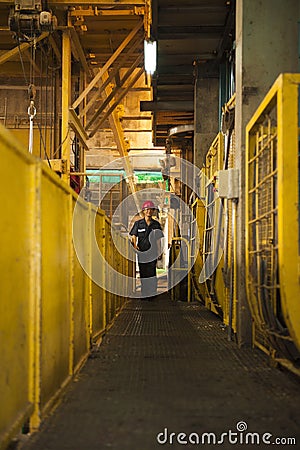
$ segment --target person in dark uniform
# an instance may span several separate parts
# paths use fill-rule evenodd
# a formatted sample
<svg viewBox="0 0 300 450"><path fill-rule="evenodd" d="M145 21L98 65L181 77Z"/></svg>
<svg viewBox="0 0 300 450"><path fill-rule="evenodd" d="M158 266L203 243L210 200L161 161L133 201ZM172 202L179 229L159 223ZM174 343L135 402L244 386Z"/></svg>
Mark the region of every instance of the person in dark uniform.
<svg viewBox="0 0 300 450"><path fill-rule="evenodd" d="M141 293L142 297L151 297L157 295L157 282L156 271L157 259L160 258L160 241L163 235L160 223L152 218L156 208L153 202L148 200L142 206L142 210L144 214L144 218L136 221L133 226L129 234L132 236L132 243L134 247L138 252L138 261L141 283Z"/></svg>

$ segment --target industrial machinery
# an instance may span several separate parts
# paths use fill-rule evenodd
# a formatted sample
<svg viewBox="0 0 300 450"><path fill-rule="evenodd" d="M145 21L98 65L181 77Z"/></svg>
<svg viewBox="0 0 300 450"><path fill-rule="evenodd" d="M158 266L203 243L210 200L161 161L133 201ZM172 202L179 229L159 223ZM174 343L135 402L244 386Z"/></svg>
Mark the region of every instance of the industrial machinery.
<svg viewBox="0 0 300 450"><path fill-rule="evenodd" d="M55 16L41 0L15 0L15 5L11 7L8 21L10 30L15 33L18 40L25 41L35 36L39 36L43 31L53 31L57 25L57 21Z"/></svg>

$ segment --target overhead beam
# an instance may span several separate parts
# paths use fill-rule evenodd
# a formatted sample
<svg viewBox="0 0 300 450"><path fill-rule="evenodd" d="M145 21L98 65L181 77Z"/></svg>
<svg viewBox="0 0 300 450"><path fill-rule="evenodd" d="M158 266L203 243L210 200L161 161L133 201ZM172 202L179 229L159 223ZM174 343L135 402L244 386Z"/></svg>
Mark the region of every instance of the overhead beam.
<svg viewBox="0 0 300 450"><path fill-rule="evenodd" d="M183 25L171 26L167 25L163 26L160 25L158 28L158 34L159 38L163 38L165 34L171 34L171 33L180 35L185 34L189 35L192 34L196 34L201 35L202 33L207 34L213 34L218 33L220 36L224 31L224 25L193 25L195 26ZM178 22L179 24L180 20L179 18Z"/></svg>
<svg viewBox="0 0 300 450"><path fill-rule="evenodd" d="M61 62L61 52L55 40L52 35L51 33L49 36L49 41L53 50L58 61Z"/></svg>
<svg viewBox="0 0 300 450"><path fill-rule="evenodd" d="M193 60L196 58L203 61L216 59L216 55L212 52L196 52L191 49L191 51L187 53L169 54L160 52L158 55L158 72L161 64L164 66L170 66L185 65L192 64Z"/></svg>
<svg viewBox="0 0 300 450"><path fill-rule="evenodd" d="M70 108L69 109L69 124L75 133L77 137L87 152L89 148L87 144L88 136L83 127L74 109Z"/></svg>
<svg viewBox="0 0 300 450"><path fill-rule="evenodd" d="M141 28L144 22L140 21L136 26L123 41L118 48L104 65L99 71L87 87L79 96L72 106L75 109L82 101L88 94L91 90L98 82L113 63L124 49L137 33Z"/></svg>
<svg viewBox="0 0 300 450"><path fill-rule="evenodd" d="M90 120L85 129L89 129L91 126L104 110L114 98L118 95L122 88L123 88L124 84L130 76L141 61L143 57L143 55L139 55L139 56L131 67L125 74L122 78L121 82L121 86L115 88L108 96ZM115 102L119 103L120 102L119 98L123 95L121 93L121 95Z"/></svg>
<svg viewBox="0 0 300 450"><path fill-rule="evenodd" d="M75 27L70 27L71 46L73 54L76 51L81 64L84 70L91 79L94 75L94 74L92 70L89 66L87 62L86 57L83 50L77 33L74 28Z"/></svg>
<svg viewBox="0 0 300 450"><path fill-rule="evenodd" d="M46 33L42 33L38 38L34 39L27 43L27 42L17 46L0 56L0 65L8 61L19 54L19 52L23 52L40 41L44 39L50 35L47 31ZM0 0L0 4L1 2L1 0Z"/></svg>
<svg viewBox="0 0 300 450"><path fill-rule="evenodd" d="M89 135L90 138L93 137L97 130L100 125L109 117L119 104L120 102L128 92L131 87L135 84L143 73L144 72L144 68L140 68L136 74L130 81L128 85L122 92L118 98L109 108L101 119L99 123L96 128L92 130L92 131Z"/></svg>
<svg viewBox="0 0 300 450"><path fill-rule="evenodd" d="M173 76L180 75L192 75L193 73L193 66L192 64L178 65L163 65L161 64L159 68L159 75L166 75L170 76L175 75Z"/></svg>
<svg viewBox="0 0 300 450"><path fill-rule="evenodd" d="M92 2L93 6L101 7L102 6L129 6L144 6L146 0L118 0L117 2L114 0L97 0ZM54 6L60 5L68 7L69 6L83 5L90 6L92 1L88 0L72 0L70 3L70 0L49 0L49 7ZM13 3L9 0L0 0L0 4L10 4Z"/></svg>
<svg viewBox="0 0 300 450"><path fill-rule="evenodd" d="M96 5L95 9L91 7L87 9L83 9L79 8L72 11L70 11L70 16L78 17L79 16L85 17L104 16L130 16L138 14L134 7L132 9L114 10L116 9L110 10L99 10Z"/></svg>
<svg viewBox="0 0 300 450"><path fill-rule="evenodd" d="M194 105L193 101L140 101L140 111L152 111L156 112L161 111L173 111L180 112L185 111L189 112L194 110Z"/></svg>
<svg viewBox="0 0 300 450"><path fill-rule="evenodd" d="M80 117L81 117L87 113L87 112L92 106L99 98L102 94L102 93L108 85L114 78L117 73L121 67L123 67L126 60L128 61L129 56L131 56L138 45L139 43L138 39L136 39L136 40L126 53L123 54L118 58L117 63L114 67L109 74L108 78L107 78L102 85L100 81L99 83L99 87L98 91L94 94L90 100L80 113Z"/></svg>
<svg viewBox="0 0 300 450"><path fill-rule="evenodd" d="M224 29L224 32L217 51L217 59L221 59L225 50L229 50L229 45L231 41L231 46L234 39L234 37L230 35L233 28L234 30L235 24L235 2L231 2L231 6L229 11Z"/></svg>
<svg viewBox="0 0 300 450"><path fill-rule="evenodd" d="M139 211L139 203L136 192L134 173L128 154L128 150L130 146L128 141L125 138L124 132L117 112L115 108L108 117L109 121L110 127L113 133L114 138L120 155L123 159L123 165L126 175L127 181L133 196L134 201L138 211ZM102 94L104 98L108 97L111 93L112 90L109 84L105 90ZM105 73L104 78L100 81L105 82L107 78L107 73Z"/></svg>

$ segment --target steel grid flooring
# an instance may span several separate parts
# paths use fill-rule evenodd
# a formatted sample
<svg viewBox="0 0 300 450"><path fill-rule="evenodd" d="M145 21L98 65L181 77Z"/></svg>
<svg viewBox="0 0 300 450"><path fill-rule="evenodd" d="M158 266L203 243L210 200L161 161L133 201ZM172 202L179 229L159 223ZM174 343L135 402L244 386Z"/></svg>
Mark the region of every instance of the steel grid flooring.
<svg viewBox="0 0 300 450"><path fill-rule="evenodd" d="M300 448L300 381L289 373L269 366L267 357L257 350L247 349L240 350L235 343L227 341L227 334L218 318L198 304L173 303L164 295L152 302L143 301L135 299L128 301L100 346L91 356L85 366L68 389L61 403L42 426L41 430L22 444L22 450L153 450L159 448L250 448L258 446L243 443L246 431L237 433L239 445L229 442L210 444L194 444L196 437L206 432L213 432L219 440L222 433L237 432L237 422L245 422L249 432L258 433L260 441L264 433L272 433L271 442L277 437L295 437L297 441L295 448ZM187 439L192 440L190 444L178 443ZM185 433L187 437L177 437L180 432ZM156 436L161 432L160 443ZM166 435L168 443L164 444ZM170 437L171 432L177 433Z"/></svg>

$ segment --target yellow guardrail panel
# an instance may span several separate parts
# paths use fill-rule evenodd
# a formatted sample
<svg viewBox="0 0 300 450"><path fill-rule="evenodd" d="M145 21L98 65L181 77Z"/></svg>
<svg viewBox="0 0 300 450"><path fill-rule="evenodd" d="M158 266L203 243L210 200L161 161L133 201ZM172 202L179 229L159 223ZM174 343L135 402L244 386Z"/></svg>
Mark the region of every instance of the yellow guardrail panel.
<svg viewBox="0 0 300 450"><path fill-rule="evenodd" d="M73 248L73 262L74 266L73 281L74 285L73 298L73 306L74 336L74 367L80 366L83 360L85 359L90 346L90 312L89 307L90 297L91 281L87 274L83 271L76 254ZM83 252L85 261L84 262L88 265L90 250L90 220L89 205L73 196L72 198L73 202L72 208L74 211L75 202L78 201L77 206L79 209L80 219L78 222L81 226L76 228L76 234L79 234L81 244L84 250Z"/></svg>
<svg viewBox="0 0 300 450"><path fill-rule="evenodd" d="M35 221L34 217L35 185L35 167L30 159L23 154L22 150L7 131L0 125L0 162L2 183L7 189L1 203L2 212L0 222L0 244L1 248L0 257L1 270L0 295L0 349L1 359L0 382L0 396L1 400L0 415L0 447L6 443L11 435L26 419L32 411L33 405L33 381L32 376L34 325L34 294L32 283L34 275L35 265L33 250Z"/></svg>
<svg viewBox="0 0 300 450"><path fill-rule="evenodd" d="M42 303L41 314L41 408L43 409L56 391L60 388L62 384L69 376L69 367L71 332L71 299L69 282L72 272L72 267L70 259L71 234L70 193L62 184L55 182L52 172L45 166L43 170L41 184L41 249L42 253L41 286Z"/></svg>
<svg viewBox="0 0 300 450"><path fill-rule="evenodd" d="M105 311L106 307L106 298L108 294L104 292L103 288L93 281L92 284L92 333L93 339L97 339L98 336L105 331L107 323ZM95 221L92 225L95 235L99 250L102 254L104 247L106 238L105 224L104 226L105 219L104 212L98 212L95 216ZM93 247L92 254L92 271L93 279L99 280L100 284L105 286L105 268L103 264L99 264L98 253L98 249Z"/></svg>
<svg viewBox="0 0 300 450"><path fill-rule="evenodd" d="M199 232L200 244L200 251L196 259L194 270L194 285L200 298L207 308L218 314L222 317L224 324L228 325L230 331L237 332L237 310L236 287L237 268L236 263L236 237L235 204L232 198L220 198L218 194L219 188L219 171L224 171L235 168L235 137L234 122L235 94L223 108L222 132L219 132L213 141L206 155L205 166L199 173L200 194L203 204L198 200L193 206L196 213L196 219ZM205 279L204 283L199 283L199 276L202 271L201 279Z"/></svg>
<svg viewBox="0 0 300 450"><path fill-rule="evenodd" d="M219 245L220 239L223 234L224 223L223 216L223 207L220 199L217 194L218 186L218 171L223 169L224 159L224 137L222 133L218 133L211 146L206 156L206 163L204 173L206 177L206 196L205 200L206 208L204 227L203 252L203 262L211 260L211 264L209 264L208 270L212 270L210 266L214 264L216 258L219 259L212 274L206 274L207 278L205 282L206 290L205 299L205 303L207 307L218 314L224 311L225 299L225 289L222 272L223 268L223 258L219 256L220 249Z"/></svg>
<svg viewBox="0 0 300 450"><path fill-rule="evenodd" d="M248 299L255 325L254 334L255 342L280 358L293 358L296 354L294 343L300 351L300 295L299 272L299 168L298 164L299 130L298 107L300 78L300 74L281 74L276 81L256 111L246 128L246 200L246 262Z"/></svg>
<svg viewBox="0 0 300 450"><path fill-rule="evenodd" d="M31 430L37 429L42 419L73 375L86 359L91 347L91 341L98 338L107 328L122 304L124 299L108 292L114 286L108 270L101 264L92 243L92 234L94 230L99 249L111 267L122 272L126 266L132 275L134 263L125 260L112 245L110 222L101 211L79 199L76 194L51 171L44 162L27 153L8 131L0 125L0 154L2 178L5 185L10 186L9 195L3 197L0 222L1 250L0 254L1 268L0 339L1 364L0 379L0 449L6 448L11 438L19 432L24 424L29 420ZM87 272L81 267L72 241L73 211L77 202L82 229L77 229L76 233L83 248L81 256L85 259ZM92 281L89 275L96 275L101 287ZM119 237L121 246L129 245L124 237Z"/></svg>

